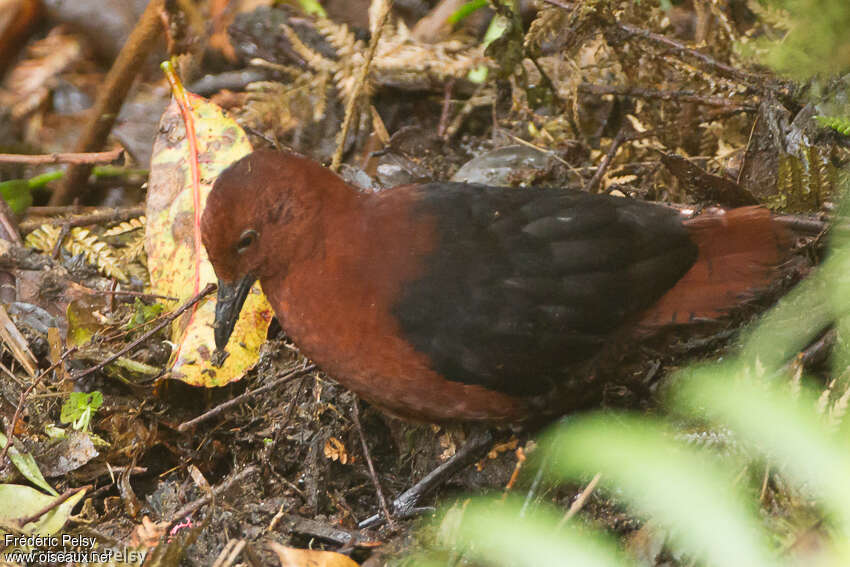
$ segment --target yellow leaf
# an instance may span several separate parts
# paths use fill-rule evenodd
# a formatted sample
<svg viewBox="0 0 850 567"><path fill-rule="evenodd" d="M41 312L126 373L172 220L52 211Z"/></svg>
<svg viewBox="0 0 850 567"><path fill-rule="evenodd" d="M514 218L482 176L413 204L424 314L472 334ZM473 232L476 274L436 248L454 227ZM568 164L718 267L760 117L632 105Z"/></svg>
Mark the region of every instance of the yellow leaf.
<svg viewBox="0 0 850 567"><path fill-rule="evenodd" d="M154 144L146 206L146 223L145 242L152 292L179 298L181 304L217 279L200 240L200 218L212 184L222 170L253 150L246 134L221 108L206 99L184 91L178 82L175 89L175 97L161 118L159 132ZM223 385L242 377L257 360L274 312L256 284L246 301L229 343L229 355L220 368L210 362L215 349L213 333L215 297L206 297L175 321L172 327L172 341L175 345L170 364L170 376L191 384L210 387Z"/></svg>

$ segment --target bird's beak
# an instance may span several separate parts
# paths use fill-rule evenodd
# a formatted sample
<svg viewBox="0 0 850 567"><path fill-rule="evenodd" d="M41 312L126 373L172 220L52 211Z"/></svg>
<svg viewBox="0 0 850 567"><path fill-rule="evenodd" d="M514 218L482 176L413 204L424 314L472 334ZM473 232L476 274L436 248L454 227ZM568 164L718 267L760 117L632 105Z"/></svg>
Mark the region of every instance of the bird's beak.
<svg viewBox="0 0 850 567"><path fill-rule="evenodd" d="M247 275L234 282L228 283L219 280L218 285L217 301L215 311L214 336L217 349L222 351L229 340L239 316L242 307L252 286L256 279L253 275Z"/></svg>

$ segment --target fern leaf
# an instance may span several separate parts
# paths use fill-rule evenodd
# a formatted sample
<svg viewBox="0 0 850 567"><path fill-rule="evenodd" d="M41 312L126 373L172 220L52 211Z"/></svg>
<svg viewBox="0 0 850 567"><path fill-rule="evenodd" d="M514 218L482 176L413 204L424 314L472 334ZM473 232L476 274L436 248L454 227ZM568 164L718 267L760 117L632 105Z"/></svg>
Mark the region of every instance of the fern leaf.
<svg viewBox="0 0 850 567"><path fill-rule="evenodd" d="M25 239L26 246L44 252L52 252L55 247L62 230L57 226L44 224L28 234Z"/></svg>
<svg viewBox="0 0 850 567"><path fill-rule="evenodd" d="M113 277L121 281L126 281L126 276L119 266L119 262L113 254L113 250L107 243L100 241L96 235L92 234L88 229L75 228L70 231L69 237L64 246L70 253L75 255L82 254L87 262L95 266L108 277Z"/></svg>
<svg viewBox="0 0 850 567"><path fill-rule="evenodd" d="M134 218L116 225L105 231L102 235L104 237L110 237L122 235L130 232L144 228L146 219L143 215L142 217Z"/></svg>

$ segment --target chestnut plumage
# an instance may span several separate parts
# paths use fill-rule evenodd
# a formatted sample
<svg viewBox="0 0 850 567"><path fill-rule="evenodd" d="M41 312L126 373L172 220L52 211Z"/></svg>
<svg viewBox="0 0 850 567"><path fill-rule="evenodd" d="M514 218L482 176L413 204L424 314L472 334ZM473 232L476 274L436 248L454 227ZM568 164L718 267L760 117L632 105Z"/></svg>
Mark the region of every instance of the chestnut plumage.
<svg viewBox="0 0 850 567"><path fill-rule="evenodd" d="M685 220L672 208L641 201L586 193L573 189L507 188L455 183L406 185L376 193L360 193L321 165L295 154L264 150L251 153L225 170L213 186L202 220L202 237L220 282L216 327L216 344L223 349L250 283L258 278L283 328L305 354L346 387L391 413L419 420L521 420L529 412L528 400L546 393L568 378L570 369L596 355L613 336L723 315L745 294L766 285L788 247L789 237L764 208L751 207Z"/></svg>

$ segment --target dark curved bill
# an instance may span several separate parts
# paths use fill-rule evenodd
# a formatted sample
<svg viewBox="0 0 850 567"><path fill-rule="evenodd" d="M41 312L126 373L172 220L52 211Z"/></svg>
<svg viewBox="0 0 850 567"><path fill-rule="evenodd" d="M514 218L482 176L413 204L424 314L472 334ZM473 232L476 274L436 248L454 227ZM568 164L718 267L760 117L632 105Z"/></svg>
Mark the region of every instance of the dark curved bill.
<svg viewBox="0 0 850 567"><path fill-rule="evenodd" d="M217 349L223 351L232 333L246 298L256 278L250 274L233 283L228 284L219 280L218 285L217 301L215 311L214 336Z"/></svg>

